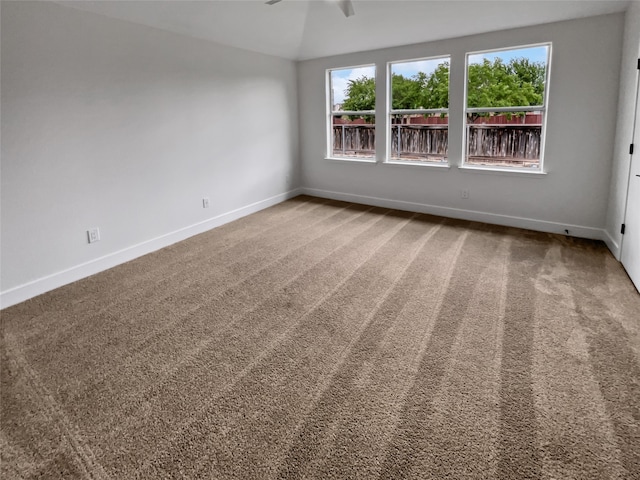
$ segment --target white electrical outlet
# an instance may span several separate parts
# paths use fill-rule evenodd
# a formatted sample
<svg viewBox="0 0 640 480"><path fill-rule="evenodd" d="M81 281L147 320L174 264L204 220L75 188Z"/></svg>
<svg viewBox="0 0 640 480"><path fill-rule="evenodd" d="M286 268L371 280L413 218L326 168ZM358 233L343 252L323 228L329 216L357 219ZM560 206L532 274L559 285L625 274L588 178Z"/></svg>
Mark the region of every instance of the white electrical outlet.
<svg viewBox="0 0 640 480"><path fill-rule="evenodd" d="M209 199L208 197L204 197L202 201L203 208L209 208Z"/></svg>
<svg viewBox="0 0 640 480"><path fill-rule="evenodd" d="M100 235L99 228L96 227L91 229L87 231L88 241L88 243L94 243L100 240Z"/></svg>
<svg viewBox="0 0 640 480"><path fill-rule="evenodd" d="M464 199L468 199L469 197L469 191L467 189L463 189L461 192L461 197Z"/></svg>

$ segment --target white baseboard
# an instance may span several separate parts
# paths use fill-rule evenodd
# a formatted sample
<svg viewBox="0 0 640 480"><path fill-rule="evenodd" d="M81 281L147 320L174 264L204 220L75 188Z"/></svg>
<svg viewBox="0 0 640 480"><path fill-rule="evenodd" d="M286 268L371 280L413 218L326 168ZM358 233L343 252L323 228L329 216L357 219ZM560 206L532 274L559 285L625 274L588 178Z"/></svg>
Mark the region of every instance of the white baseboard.
<svg viewBox="0 0 640 480"><path fill-rule="evenodd" d="M446 207L367 196L303 187L301 193L313 196L357 203L387 208L397 209L459 219L532 230L565 235L565 230L569 230L569 236L600 240L605 240L605 233L603 229L570 224L566 224L512 216Z"/></svg>
<svg viewBox="0 0 640 480"><path fill-rule="evenodd" d="M605 228L603 231L603 237L602 239L605 243L615 258L619 261L621 252L619 243L614 239Z"/></svg>
<svg viewBox="0 0 640 480"><path fill-rule="evenodd" d="M108 269L201 233L277 204L301 194L300 189L295 189L257 202L256 202L206 220L135 245L90 261L9 289L0 293L0 308L6 308L54 289Z"/></svg>

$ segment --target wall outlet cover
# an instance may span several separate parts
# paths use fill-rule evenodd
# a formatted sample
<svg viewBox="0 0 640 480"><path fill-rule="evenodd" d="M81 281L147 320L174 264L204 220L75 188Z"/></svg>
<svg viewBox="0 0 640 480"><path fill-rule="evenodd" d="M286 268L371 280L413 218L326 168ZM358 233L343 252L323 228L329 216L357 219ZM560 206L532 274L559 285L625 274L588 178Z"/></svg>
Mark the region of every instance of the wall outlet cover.
<svg viewBox="0 0 640 480"><path fill-rule="evenodd" d="M88 241L90 243L94 243L100 240L100 235L99 228L94 228L90 229L87 231Z"/></svg>

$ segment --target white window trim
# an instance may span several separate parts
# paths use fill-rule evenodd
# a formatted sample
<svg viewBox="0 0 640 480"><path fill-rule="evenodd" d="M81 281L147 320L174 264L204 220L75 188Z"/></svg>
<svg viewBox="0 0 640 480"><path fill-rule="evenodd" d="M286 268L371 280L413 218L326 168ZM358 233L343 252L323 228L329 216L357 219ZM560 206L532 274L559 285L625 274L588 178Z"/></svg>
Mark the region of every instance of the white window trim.
<svg viewBox="0 0 640 480"><path fill-rule="evenodd" d="M392 104L393 100L392 95L392 68L393 64L446 59L449 61L451 71L451 55L438 55L431 57L425 57L392 61L387 63L386 74L386 100L385 145L385 157L383 164L390 165L431 167L442 168L450 168L449 156L446 157L446 162L424 161L410 161L398 159L396 160L391 158L391 148L392 144L391 137L391 129L392 125L391 118L394 115L429 114L446 113L449 117L449 108L427 109L393 109ZM449 98L451 90L451 85L449 82Z"/></svg>
<svg viewBox="0 0 640 480"><path fill-rule="evenodd" d="M548 105L552 51L552 42L537 43L470 52L465 54L465 65L463 111L462 160L459 169L480 172L516 173L527 175L545 175L544 157L546 150L546 135L548 111ZM469 56L479 54L501 52L543 46L548 47L547 54L545 77L545 85L542 105L536 106L472 108L468 107L468 88ZM539 168L510 167L483 165L467 165L468 150L467 131L467 113L500 112L521 112L523 111L542 111L543 119L541 130L541 136Z"/></svg>
<svg viewBox="0 0 640 480"><path fill-rule="evenodd" d="M333 111L333 104L332 87L331 72L337 70L354 69L368 67L373 67L376 72L373 79L377 82L377 65L374 63L360 65L329 68L325 72L325 85L326 90L325 95L326 113L326 117L325 121L326 125L325 136L326 141L325 150L325 160L340 161L363 163L377 163L376 154L371 157L347 157L331 155L333 148L333 134L332 132L334 116L354 115L371 115L375 117L376 110L356 111ZM379 100L376 97L376 106ZM376 135L376 144L379 141ZM377 129L377 124L373 127Z"/></svg>

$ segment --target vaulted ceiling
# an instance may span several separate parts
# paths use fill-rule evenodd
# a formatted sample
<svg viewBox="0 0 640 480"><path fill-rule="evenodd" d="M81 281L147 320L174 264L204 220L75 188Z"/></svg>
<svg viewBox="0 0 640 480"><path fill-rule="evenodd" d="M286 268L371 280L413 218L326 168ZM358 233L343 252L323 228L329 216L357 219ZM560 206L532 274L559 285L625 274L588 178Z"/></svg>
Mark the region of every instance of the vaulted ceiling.
<svg viewBox="0 0 640 480"><path fill-rule="evenodd" d="M331 0L284 0L273 5L267 5L264 0L214 0L202 1L180 0L146 0L76 1L58 0L60 4L227 45L295 60L299 60L442 39L511 28L624 11L632 1L612 0L353 0L355 15L347 19Z"/></svg>

